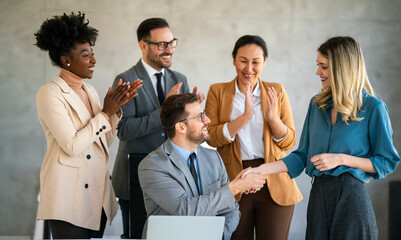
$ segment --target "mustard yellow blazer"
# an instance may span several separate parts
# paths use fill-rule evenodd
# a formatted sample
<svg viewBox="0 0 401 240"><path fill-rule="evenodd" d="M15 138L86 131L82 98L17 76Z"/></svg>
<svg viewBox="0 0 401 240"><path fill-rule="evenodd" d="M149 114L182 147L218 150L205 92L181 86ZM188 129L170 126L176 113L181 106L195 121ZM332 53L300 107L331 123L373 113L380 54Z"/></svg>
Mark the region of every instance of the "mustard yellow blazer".
<svg viewBox="0 0 401 240"><path fill-rule="evenodd" d="M208 129L212 138L207 142L211 146L216 147L223 160L230 179L234 179L237 174L243 169L238 134L233 141L230 141L224 136L223 131L224 124L230 122L230 118L235 92L235 84L236 78L233 81L225 83L219 83L211 85L207 97L205 113L211 120ZM290 149L295 145L296 137L293 119L290 104L286 92L281 84L264 82L259 79L262 112L266 111L268 87L273 87L277 93L281 93L277 109L278 115L288 129L286 137L281 141L277 143L272 139L272 133L266 120L264 122L264 134L263 138L265 150L265 163L279 160L287 155L285 151ZM279 205L285 206L292 205L302 200L302 196L294 180L290 178L287 173L281 173L266 176L266 182L272 199ZM240 195L238 195L236 200L240 200Z"/></svg>

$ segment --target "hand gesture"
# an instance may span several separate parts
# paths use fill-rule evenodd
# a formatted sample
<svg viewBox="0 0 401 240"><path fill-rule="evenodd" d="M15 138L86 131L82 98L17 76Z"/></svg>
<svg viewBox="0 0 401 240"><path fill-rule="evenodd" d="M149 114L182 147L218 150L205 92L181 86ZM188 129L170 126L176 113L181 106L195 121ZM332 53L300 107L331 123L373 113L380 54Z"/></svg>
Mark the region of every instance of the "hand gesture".
<svg viewBox="0 0 401 240"><path fill-rule="evenodd" d="M200 92L197 92L198 88L195 86L192 93L195 94L199 95L198 96L198 102L201 103L204 101L205 97L204 93L199 91Z"/></svg>
<svg viewBox="0 0 401 240"><path fill-rule="evenodd" d="M263 187L266 182L266 178L264 175L253 173L249 174L248 174L243 178L238 181L241 181L243 186L241 192L246 194L250 193L254 193L258 191ZM243 175L241 173L237 175L239 176Z"/></svg>
<svg viewBox="0 0 401 240"><path fill-rule="evenodd" d="M126 82L122 83L122 79L120 79L116 87L112 92L111 87L109 87L108 91L104 99L104 102L102 112L104 112L109 117L114 114L118 112L121 107L137 96L136 90L137 91L142 85L142 80L136 79L138 80L136 80L130 84Z"/></svg>
<svg viewBox="0 0 401 240"><path fill-rule="evenodd" d="M238 174L239 179L244 179L247 175L252 174L254 174L265 175L265 174L261 167L257 167L253 168L249 167L250 168L247 168L240 172L240 174Z"/></svg>
<svg viewBox="0 0 401 240"><path fill-rule="evenodd" d="M253 104L252 89L252 85L249 83L246 84L245 99L245 106L244 115L249 119L253 116L254 112Z"/></svg>
<svg viewBox="0 0 401 240"><path fill-rule="evenodd" d="M332 169L340 165L341 165L341 161L342 159L341 154L323 153L324 154L319 154L312 157L311 158L310 160L319 171L324 171Z"/></svg>
<svg viewBox="0 0 401 240"><path fill-rule="evenodd" d="M268 119L273 119L274 115L277 111L278 100L280 96L280 94L277 94L274 88L273 87L269 87L268 90L267 102L267 106L265 114L265 118Z"/></svg>
<svg viewBox="0 0 401 240"><path fill-rule="evenodd" d="M237 187L237 191L241 193L253 193L258 191L262 188L266 181L266 180L265 176L260 174L250 173L245 176L242 179L241 177L245 171L252 169L248 168L241 171L232 182L236 182L238 184Z"/></svg>
<svg viewBox="0 0 401 240"><path fill-rule="evenodd" d="M171 88L166 97L166 100L169 96L179 94L180 87L182 86L182 82L180 82L178 83Z"/></svg>

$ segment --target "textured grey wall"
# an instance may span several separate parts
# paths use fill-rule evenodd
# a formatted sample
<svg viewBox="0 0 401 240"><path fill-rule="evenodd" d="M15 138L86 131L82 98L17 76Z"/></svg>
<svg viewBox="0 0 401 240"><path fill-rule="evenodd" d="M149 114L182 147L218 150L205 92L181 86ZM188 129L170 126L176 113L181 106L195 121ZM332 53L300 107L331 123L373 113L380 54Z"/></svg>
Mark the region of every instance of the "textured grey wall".
<svg viewBox="0 0 401 240"><path fill-rule="evenodd" d="M236 71L232 65L231 51L237 38L245 34L258 34L266 40L269 50L269 59L261 76L262 80L282 83L289 94L299 138L309 100L320 88L320 79L315 76L316 66L316 48L329 37L336 35L351 35L359 41L364 52L368 73L377 95L387 103L394 130L394 144L401 150L401 118L400 99L401 51L401 0L339 0L335 1L315 0L261 0L245 1L223 0L218 1L206 0L187 1L183 0L170 0L138 1L126 0L115 1L75 0L64 1L56 0L0 0L0 164L0 235L29 235L33 233L37 204L36 200L39 188L39 170L46 148L44 134L36 116L35 95L40 86L49 81L59 70L52 66L46 53L39 51L34 45L34 33L45 19L66 12L81 10L87 14L92 26L101 32L95 47L97 62L94 79L88 81L97 88L100 96L104 96L115 75L131 67L141 57L137 45L135 31L139 23L147 17L160 16L168 20L174 34L179 40L172 68L186 74L191 86L197 85L207 94L209 84L233 80ZM366 185L371 196L377 217L381 239L387 239L388 223L388 181L395 179L401 180L401 169L386 179ZM297 204L292 226L290 239L303 239L306 222L305 214L311 179L303 174L296 180L304 196L304 200ZM113 226L116 230L109 232L116 235L120 233L120 226ZM112 147L112 157L116 154L117 140Z"/></svg>

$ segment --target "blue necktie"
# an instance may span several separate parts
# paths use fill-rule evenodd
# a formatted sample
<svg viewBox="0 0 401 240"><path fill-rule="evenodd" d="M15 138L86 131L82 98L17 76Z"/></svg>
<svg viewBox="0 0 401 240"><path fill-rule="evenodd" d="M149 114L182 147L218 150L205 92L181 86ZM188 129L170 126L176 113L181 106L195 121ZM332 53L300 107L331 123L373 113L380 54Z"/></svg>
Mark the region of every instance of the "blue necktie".
<svg viewBox="0 0 401 240"><path fill-rule="evenodd" d="M189 157L190 157L190 170L192 177L193 177L197 187L198 191L198 193L200 193L199 189L198 180L197 172L196 172L194 160L195 158L195 153L191 153Z"/></svg>

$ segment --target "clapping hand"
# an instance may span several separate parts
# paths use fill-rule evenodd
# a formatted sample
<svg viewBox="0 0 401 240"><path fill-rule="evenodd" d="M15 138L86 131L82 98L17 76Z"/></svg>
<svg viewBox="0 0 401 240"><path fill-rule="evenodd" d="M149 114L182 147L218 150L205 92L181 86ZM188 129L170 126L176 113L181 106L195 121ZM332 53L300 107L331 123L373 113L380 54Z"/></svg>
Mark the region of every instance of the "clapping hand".
<svg viewBox="0 0 401 240"><path fill-rule="evenodd" d="M245 99L245 106L244 115L249 119L253 116L254 112L253 104L252 89L252 85L249 83L246 84Z"/></svg>
<svg viewBox="0 0 401 240"><path fill-rule="evenodd" d="M195 94L199 95L198 96L198 102L201 103L204 101L205 97L204 93L199 91L198 93L198 88L195 86L192 93Z"/></svg>
<svg viewBox="0 0 401 240"><path fill-rule="evenodd" d="M272 119L277 110L276 109L278 104L278 100L281 94L277 94L274 88L273 87L269 87L268 89L267 106L265 114L266 119Z"/></svg>
<svg viewBox="0 0 401 240"><path fill-rule="evenodd" d="M126 82L122 83L122 80L120 79L115 89L112 91L111 87L109 87L108 91L104 99L104 103L102 111L103 112L109 117L119 111L121 107L127 103L138 95L136 92L142 85L142 80L137 79L130 84Z"/></svg>

